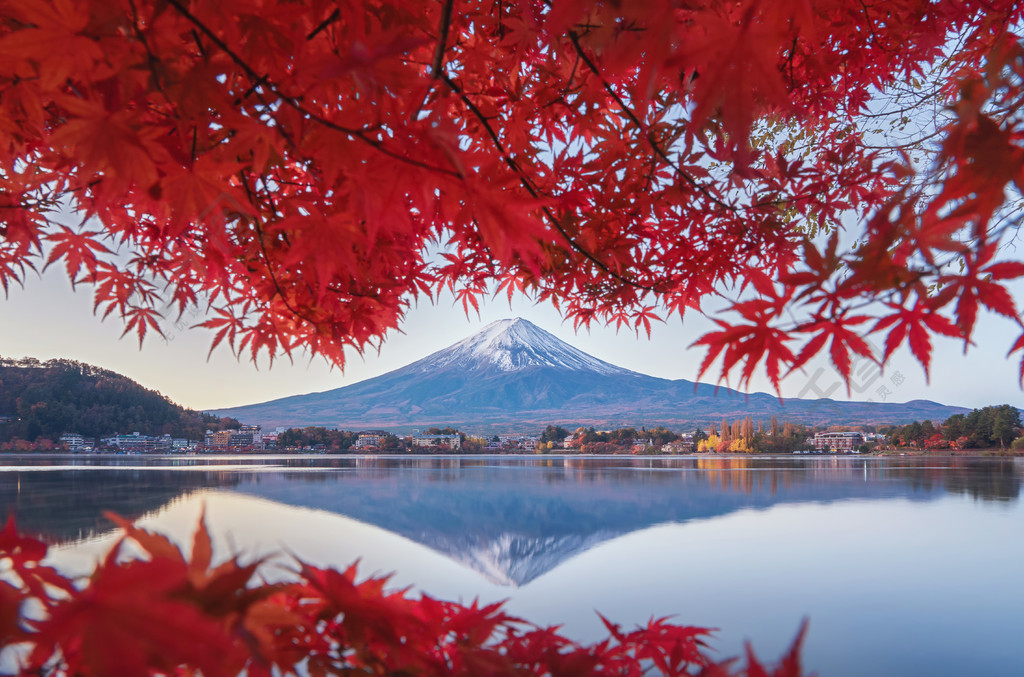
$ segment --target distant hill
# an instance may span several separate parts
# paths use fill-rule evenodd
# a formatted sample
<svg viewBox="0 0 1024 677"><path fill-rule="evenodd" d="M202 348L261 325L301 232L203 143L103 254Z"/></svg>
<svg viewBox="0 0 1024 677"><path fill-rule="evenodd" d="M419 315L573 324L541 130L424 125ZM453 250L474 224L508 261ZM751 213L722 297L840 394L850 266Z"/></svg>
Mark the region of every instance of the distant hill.
<svg viewBox="0 0 1024 677"><path fill-rule="evenodd" d="M222 421L221 417L185 409L157 392L147 389L125 376L89 365L69 360L52 360L45 362L30 358L16 360L0 358L0 442L17 438L29 441L46 438L56 441L63 432L77 432L87 437L136 432L149 435L169 435L199 440L207 429L237 426L237 421Z"/></svg>
<svg viewBox="0 0 1024 677"><path fill-rule="evenodd" d="M590 356L527 321L519 318L495 322L463 341L395 371L342 388L216 411L267 426L337 426L345 429L380 428L399 430L436 425L453 425L488 432L553 423L602 427L653 425L691 426L749 415L767 420L773 413L783 420L812 424L908 423L914 420L942 420L968 409L921 400L902 403L848 402L825 399L787 399L783 404L775 395L743 392L685 380L669 380L634 372Z"/></svg>

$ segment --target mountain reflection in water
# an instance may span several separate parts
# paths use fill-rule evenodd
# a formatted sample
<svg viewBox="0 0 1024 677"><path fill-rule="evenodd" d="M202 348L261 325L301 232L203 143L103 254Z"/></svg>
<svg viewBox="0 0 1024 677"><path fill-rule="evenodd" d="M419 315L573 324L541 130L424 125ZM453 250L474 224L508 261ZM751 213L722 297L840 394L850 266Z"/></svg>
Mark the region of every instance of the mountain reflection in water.
<svg viewBox="0 0 1024 677"><path fill-rule="evenodd" d="M289 505L342 515L408 538L475 570L497 585L523 586L570 558L607 540L664 523L681 523L792 503L903 499L928 502L949 494L965 494L982 501L1015 502L1020 498L1021 468L1012 459L950 458L760 458L406 457L193 457L166 459L135 457L9 457L0 470L0 518L16 515L20 528L57 544L98 537L112 528L102 514L105 509L133 519L160 511L196 491L225 490Z"/></svg>

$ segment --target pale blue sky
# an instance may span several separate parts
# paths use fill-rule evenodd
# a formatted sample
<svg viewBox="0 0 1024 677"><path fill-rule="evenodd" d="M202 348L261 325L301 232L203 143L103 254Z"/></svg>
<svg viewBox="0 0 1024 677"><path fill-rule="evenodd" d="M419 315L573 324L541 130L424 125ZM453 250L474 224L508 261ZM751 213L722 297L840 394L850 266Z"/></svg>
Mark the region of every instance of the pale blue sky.
<svg viewBox="0 0 1024 677"><path fill-rule="evenodd" d="M640 372L669 379L694 379L704 351L687 347L712 325L697 315L655 326L650 341L645 336L598 326L577 335L550 305L537 306L525 298L514 303L511 311L505 298L482 305L480 318L469 318L447 298L435 306L424 300L410 312L401 333L390 336L380 352L361 357L353 352L343 373L318 358L298 357L293 365L285 357L268 369L265 363L258 369L246 360L239 361L225 348L217 348L207 362L210 336L206 331L168 328L168 341L157 336L147 340L141 350L133 336L119 338L123 328L117 320L100 321L92 312L89 287L73 292L57 267L41 278L31 275L24 289L13 288L7 301L0 299L0 354L6 357L71 358L122 373L188 407L206 409L254 403L285 396L336 388L393 370L462 339L494 320L520 315L597 358ZM929 386L922 369L905 349L894 355L884 375L865 364L854 382L853 399L880 399L879 389L884 387L887 402L925 399L971 407L1007 403L1024 408L1024 397L1018 385L1018 360L1004 357L1019 331L1006 319L984 315L975 334L978 344L965 357L960 342L938 341ZM783 381L783 395L811 397L830 392L834 398L845 398L845 391L827 358ZM771 391L764 374L755 379L754 390ZM703 380L714 381L718 371Z"/></svg>

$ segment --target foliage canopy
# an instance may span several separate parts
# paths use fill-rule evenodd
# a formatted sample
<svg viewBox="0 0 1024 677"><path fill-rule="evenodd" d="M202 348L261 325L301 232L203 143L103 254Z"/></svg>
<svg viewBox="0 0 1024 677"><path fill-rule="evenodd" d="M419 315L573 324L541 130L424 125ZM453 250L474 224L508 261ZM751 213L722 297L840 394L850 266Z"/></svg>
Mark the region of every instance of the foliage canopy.
<svg viewBox="0 0 1024 677"><path fill-rule="evenodd" d="M709 350L701 372L721 357L724 376L738 368L742 385L760 365L774 381L824 350L845 375L854 355L870 356L867 334L880 337L886 358L905 343L927 369L935 334L971 342L979 310L1021 319L1006 282L1024 275L1024 265L999 253L1016 225L1004 206L1019 195L1024 163L1021 116L1024 58L1018 37L1022 5L1012 0L721 1L465 0L222 0L3 0L0 11L0 283L7 287L44 263L63 265L72 280L93 285L98 312L119 316L141 339L168 315L201 306L216 339L255 357L308 348L341 364L345 345L362 350L398 326L411 300L450 290L469 312L484 295L520 291L554 303L579 326L600 320L647 330L658 317L701 310L704 300L723 294L725 310L713 314L720 327L697 341ZM922 100L894 113L871 108L887 91L928 83L920 99L947 109L924 166L879 146L872 124L909 124ZM74 227L53 212L70 207L89 218ZM857 223L850 238L835 236L844 224Z"/></svg>

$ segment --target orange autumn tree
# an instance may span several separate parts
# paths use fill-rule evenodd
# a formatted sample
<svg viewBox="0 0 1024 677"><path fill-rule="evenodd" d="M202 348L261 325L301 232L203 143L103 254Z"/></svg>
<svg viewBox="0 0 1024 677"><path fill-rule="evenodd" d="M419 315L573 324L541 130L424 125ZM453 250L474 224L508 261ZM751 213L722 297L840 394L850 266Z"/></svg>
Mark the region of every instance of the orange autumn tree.
<svg viewBox="0 0 1024 677"><path fill-rule="evenodd" d="M0 280L5 288L46 264L62 265L73 282L91 284L98 312L119 317L141 339L171 317L198 306L215 339L253 357L307 348L341 364L345 346L361 349L382 340L415 298L450 291L469 311L485 294L521 292L554 303L579 326L601 321L648 330L653 319L701 310L703 300L723 295L713 316L721 327L698 340L709 350L701 373L721 357L724 375L739 368L742 386L759 367L774 381L824 350L846 375L853 355L871 356L865 336L877 335L887 356L906 343L927 370L935 334L971 342L979 310L1021 319L1006 282L1024 275L1024 264L1004 257L1022 179L1021 114L1024 61L1019 38L1021 3L1004 0L783 1L379 0L2 0L0 9ZM872 129L875 121L917 125L924 104L945 112L925 139L895 150ZM899 89L923 92L895 112L877 107Z"/></svg>

